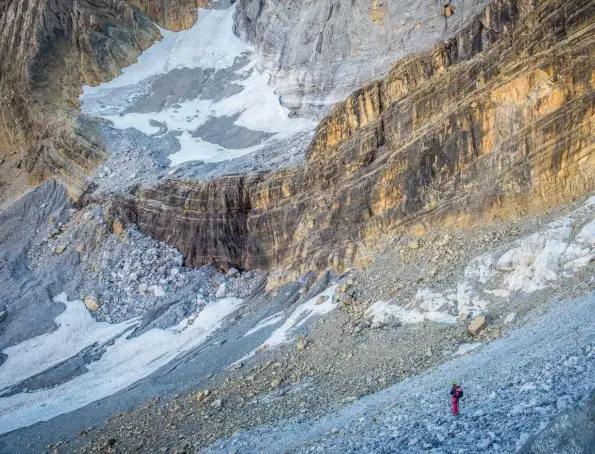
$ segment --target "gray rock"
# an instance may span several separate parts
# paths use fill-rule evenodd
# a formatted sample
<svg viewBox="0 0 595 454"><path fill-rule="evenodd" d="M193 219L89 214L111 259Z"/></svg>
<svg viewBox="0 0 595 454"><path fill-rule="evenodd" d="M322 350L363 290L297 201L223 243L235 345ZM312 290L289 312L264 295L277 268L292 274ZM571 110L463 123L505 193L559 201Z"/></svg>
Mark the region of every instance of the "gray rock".
<svg viewBox="0 0 595 454"><path fill-rule="evenodd" d="M558 416L543 430L529 439L523 446L519 452L521 454L595 454L595 389L593 391L585 404L579 408L569 411Z"/></svg>

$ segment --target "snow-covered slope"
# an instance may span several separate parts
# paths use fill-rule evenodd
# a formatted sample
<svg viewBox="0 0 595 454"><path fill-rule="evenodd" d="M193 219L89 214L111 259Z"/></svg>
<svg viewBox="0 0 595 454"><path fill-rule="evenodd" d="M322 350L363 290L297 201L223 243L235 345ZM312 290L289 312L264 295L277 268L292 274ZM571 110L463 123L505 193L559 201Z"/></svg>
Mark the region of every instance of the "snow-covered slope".
<svg viewBox="0 0 595 454"><path fill-rule="evenodd" d="M258 150L276 140L286 139L298 133L313 129L316 124L312 119L290 118L288 109L281 106L273 86L269 85L269 75L259 71L253 50L233 34L233 17L235 8L231 6L226 9L200 10L198 22L189 30L177 33L161 30L163 39L143 53L136 63L125 69L120 77L96 87L85 87L81 100L83 112L92 116L102 117L112 122L117 129L134 128L142 133L156 137L172 136L175 140L169 158L173 166L188 161L216 162L238 157Z"/></svg>

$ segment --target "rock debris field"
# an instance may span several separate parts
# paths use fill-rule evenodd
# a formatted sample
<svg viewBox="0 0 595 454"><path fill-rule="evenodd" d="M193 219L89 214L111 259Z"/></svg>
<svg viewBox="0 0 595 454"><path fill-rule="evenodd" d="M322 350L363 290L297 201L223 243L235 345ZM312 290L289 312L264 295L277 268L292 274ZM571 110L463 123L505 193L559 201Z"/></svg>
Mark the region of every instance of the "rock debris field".
<svg viewBox="0 0 595 454"><path fill-rule="evenodd" d="M310 419L285 421L249 431L236 433L233 437L210 447L204 453L242 452L280 452L281 445L287 452L356 453L458 453L517 452L536 431L543 430L555 416L585 401L595 384L595 296L591 294L582 299L551 306L546 315L503 338L419 375L408 379L315 421ZM456 380L462 384L466 394L460 404L461 414L458 418L450 416L448 388L450 380Z"/></svg>

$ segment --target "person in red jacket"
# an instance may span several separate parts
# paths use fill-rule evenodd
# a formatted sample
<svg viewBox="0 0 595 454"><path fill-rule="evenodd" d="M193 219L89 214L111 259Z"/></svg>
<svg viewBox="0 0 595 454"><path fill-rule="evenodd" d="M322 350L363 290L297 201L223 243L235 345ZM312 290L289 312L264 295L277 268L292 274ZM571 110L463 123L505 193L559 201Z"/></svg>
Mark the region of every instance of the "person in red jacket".
<svg viewBox="0 0 595 454"><path fill-rule="evenodd" d="M452 397L452 415L454 416L458 416L459 414L458 405L459 399L463 396L463 392L462 388L458 385L457 385L455 381L451 382L450 394Z"/></svg>

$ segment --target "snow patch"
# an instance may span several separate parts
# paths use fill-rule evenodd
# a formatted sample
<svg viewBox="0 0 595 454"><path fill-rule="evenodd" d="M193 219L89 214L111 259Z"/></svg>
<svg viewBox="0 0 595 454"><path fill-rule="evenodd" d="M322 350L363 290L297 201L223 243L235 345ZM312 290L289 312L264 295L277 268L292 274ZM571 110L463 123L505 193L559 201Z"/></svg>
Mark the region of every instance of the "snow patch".
<svg viewBox="0 0 595 454"><path fill-rule="evenodd" d="M79 353L81 349L95 342L105 345L106 350L100 359L87 365L87 372L53 388L21 393L0 399L0 433L4 433L70 412L122 390L159 369L178 356L200 345L223 325L224 319L241 305L242 300L235 298L227 298L207 304L202 311L193 315L193 322L180 331L173 329L152 329L137 337L128 339L122 336L130 327L132 322L115 325L93 322L81 301L67 301L65 295L60 295L57 300L67 305L67 310L55 319L60 326L58 330L11 347L4 352L8 355L7 362L0 370L3 377L2 383L15 384ZM105 343L117 337L112 346ZM45 361L37 366L37 361ZM19 370L21 366L26 373Z"/></svg>
<svg viewBox="0 0 595 454"><path fill-rule="evenodd" d="M433 311L422 312L415 309L406 309L400 306L384 301L380 300L368 308L364 314L365 317L372 317L374 323L386 324L396 320L405 324L411 324L420 323L425 320L439 323L452 324L456 323L456 317L445 312Z"/></svg>
<svg viewBox="0 0 595 454"><path fill-rule="evenodd" d="M288 318L283 325L273 332L271 335L262 345L266 345L268 349L288 342L292 331L304 324L307 320L316 315L323 315L329 313L339 305L332 300L338 285L333 285L314 297L298 306ZM327 298L321 304L317 304L321 298Z"/></svg>
<svg viewBox="0 0 595 454"><path fill-rule="evenodd" d="M255 51L239 39L233 32L233 19L235 5L225 10L199 10L199 19L191 29L177 33L162 30L163 38L140 56L137 62L124 70L122 75L97 87L84 87L81 102L83 111L87 114L102 117L112 122L114 127L120 129L134 128L147 135L157 134L161 129L155 122L166 125L168 131L176 132L180 150L170 156L171 167L190 161L217 162L240 157L258 150L277 140L284 140L304 131L313 130L317 124L313 119L290 118L290 110L281 105L270 80L270 74L259 72ZM242 90L217 102L207 99L191 99L167 108L160 108L155 112L136 113L126 111L138 97L148 93L154 78L180 68L199 68L216 71L220 70L233 71L234 76L229 83L242 86ZM238 116L234 125L274 135L252 147L232 149L195 137L191 134L209 119ZM237 68L238 58L247 58L248 62L241 68Z"/></svg>
<svg viewBox="0 0 595 454"><path fill-rule="evenodd" d="M262 329L267 326L275 324L282 320L284 316L284 312L279 312L275 314L262 320L255 326L247 332L243 337L246 337Z"/></svg>

